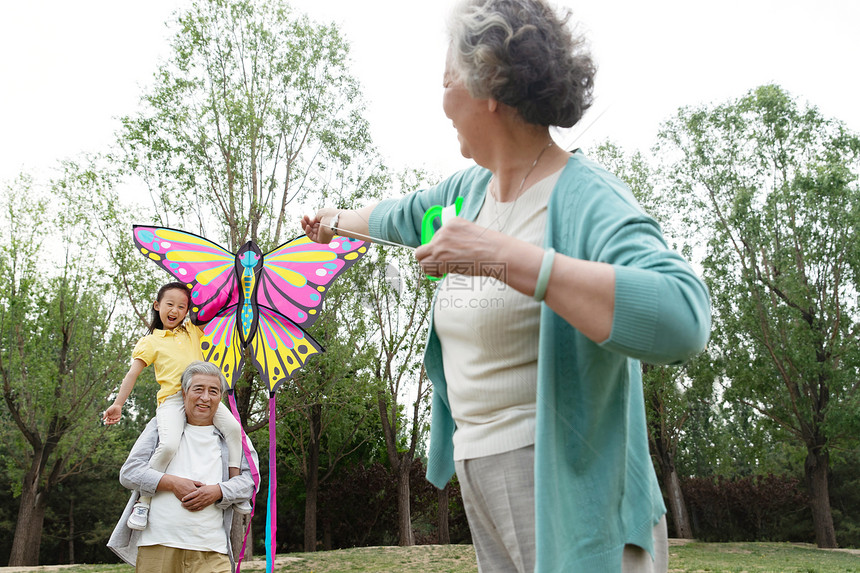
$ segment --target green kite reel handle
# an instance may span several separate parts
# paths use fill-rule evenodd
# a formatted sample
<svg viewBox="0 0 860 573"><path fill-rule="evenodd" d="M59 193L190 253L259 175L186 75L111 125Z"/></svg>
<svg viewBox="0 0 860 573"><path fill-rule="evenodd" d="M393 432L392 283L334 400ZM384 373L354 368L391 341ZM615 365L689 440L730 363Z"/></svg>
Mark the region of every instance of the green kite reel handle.
<svg viewBox="0 0 860 573"><path fill-rule="evenodd" d="M421 231L421 245L426 244L430 242L435 234L436 230L435 222L437 218L440 220L440 227L444 225L447 220L454 216L459 216L461 210L463 199L462 197L457 197L453 205L446 207L439 205L432 206L426 211L422 220ZM437 281L444 277L436 277L428 276L430 280ZM453 207L453 215L451 210Z"/></svg>

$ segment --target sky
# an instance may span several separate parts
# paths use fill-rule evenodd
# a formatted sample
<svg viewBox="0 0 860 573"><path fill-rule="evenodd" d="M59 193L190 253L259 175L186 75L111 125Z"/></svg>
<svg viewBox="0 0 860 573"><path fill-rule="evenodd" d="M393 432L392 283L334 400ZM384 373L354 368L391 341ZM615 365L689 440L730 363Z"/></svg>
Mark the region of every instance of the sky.
<svg viewBox="0 0 860 573"><path fill-rule="evenodd" d="M699 0L601 0L589 2L564 0L555 3L569 7L589 40L598 68L595 105L572 132L555 133L556 142L571 149L610 139L628 149L647 152L655 141L658 127L680 107L728 101L766 83L776 82L794 95L819 107L825 115L843 120L852 130L860 131L860 33L860 3L855 0L725 0L718 2ZM188 0L149 0L145 3L110 0L31 0L4 5L0 31L0 181L9 181L22 171L49 177L61 160L108 149L121 116L133 113L159 62L168 55L169 29L165 24ZM441 110L442 76L446 48L445 19L455 0L293 0L292 7L319 22L336 22L352 46L352 70L362 84L374 141L392 168L421 167L443 176L471 163L460 157L455 132Z"/></svg>

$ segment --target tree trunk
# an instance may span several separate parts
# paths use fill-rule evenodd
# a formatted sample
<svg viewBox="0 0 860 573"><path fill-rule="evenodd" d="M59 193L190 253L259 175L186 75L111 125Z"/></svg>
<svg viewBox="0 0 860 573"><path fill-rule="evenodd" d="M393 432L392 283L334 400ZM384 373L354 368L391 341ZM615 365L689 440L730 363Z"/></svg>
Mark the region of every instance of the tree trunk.
<svg viewBox="0 0 860 573"><path fill-rule="evenodd" d="M810 495L810 505L812 513L816 542L818 548L837 548L837 544L830 503L828 479L829 461L829 454L819 446L808 448L808 453L805 463L805 472L807 485Z"/></svg>
<svg viewBox="0 0 860 573"><path fill-rule="evenodd" d="M251 515L240 515L234 511L231 532L231 541L234 559L238 560L244 541L245 547L245 554L242 560L249 560L253 558L253 532L247 530L251 519ZM250 410L254 379L251 369L245 369L242 379L244 383L237 385L234 390L234 396L239 417L243 432L247 433L246 423ZM256 510L255 504L256 498L251 498L252 508ZM246 540L245 531L249 532Z"/></svg>
<svg viewBox="0 0 860 573"><path fill-rule="evenodd" d="M673 443L665 424L663 424L664 416L664 405L658 392L646 390L646 403L657 416L649 422L649 449L657 461L658 477L668 502L668 511L672 517L675 528L675 537L683 539L693 539L691 524L680 482L674 462L674 452ZM653 366L642 364L643 377L649 373Z"/></svg>
<svg viewBox="0 0 860 573"><path fill-rule="evenodd" d="M668 497L669 507L675 527L675 534L677 538L686 539L692 539L693 537L691 525L685 502L683 493L677 471L673 464L669 464L669 472L663 472L667 497Z"/></svg>
<svg viewBox="0 0 860 573"><path fill-rule="evenodd" d="M412 461L414 457L414 448L404 452L399 452L397 448L397 427L388 420L388 406L385 393L381 391L378 395L378 406L389 460L397 485L398 527L400 546L414 546L414 537L411 524L410 491L410 485L409 478ZM396 401L394 406L396 410Z"/></svg>
<svg viewBox="0 0 860 573"><path fill-rule="evenodd" d="M397 492L398 514L399 546L414 546L414 537L411 524L410 491L409 469L411 465L406 463L404 459L401 459L400 466L400 471L397 472Z"/></svg>
<svg viewBox="0 0 860 573"><path fill-rule="evenodd" d="M74 539L75 533L74 510L74 498L71 498L69 505L68 521L69 525L68 540L68 564L75 564Z"/></svg>
<svg viewBox="0 0 860 573"><path fill-rule="evenodd" d="M449 519L449 484L443 488L437 490L438 511L437 512L438 523L437 531L438 543L442 545L450 544Z"/></svg>
<svg viewBox="0 0 860 573"><path fill-rule="evenodd" d="M320 447L319 442L321 430L321 420L322 408L321 404L314 404L310 409L311 416L310 423L310 437L308 446L307 465L305 480L306 491L305 514L304 547L305 552L315 552L317 542L317 502L319 486L319 463Z"/></svg>
<svg viewBox="0 0 860 573"><path fill-rule="evenodd" d="M46 493L38 491L38 478L33 470L26 474L22 490L18 517L8 566L34 566L38 565L46 502Z"/></svg>
<svg viewBox="0 0 860 573"><path fill-rule="evenodd" d="M234 560L238 560L242 550L243 542L245 542L245 554L242 560L249 560L253 558L253 535L252 531L248 532L247 541L245 538L245 533L248 527L251 517L250 515L240 515L234 511L230 536Z"/></svg>
<svg viewBox="0 0 860 573"><path fill-rule="evenodd" d="M309 468L309 472L314 475L309 475L306 485L305 518L304 541L304 552L315 552L317 540L316 534L317 526L316 520L317 510L317 498L318 488L316 476L318 472L314 469Z"/></svg>
<svg viewBox="0 0 860 573"><path fill-rule="evenodd" d="M332 539L332 532L331 523L330 519L326 518L323 521L323 551L331 551L333 546Z"/></svg>

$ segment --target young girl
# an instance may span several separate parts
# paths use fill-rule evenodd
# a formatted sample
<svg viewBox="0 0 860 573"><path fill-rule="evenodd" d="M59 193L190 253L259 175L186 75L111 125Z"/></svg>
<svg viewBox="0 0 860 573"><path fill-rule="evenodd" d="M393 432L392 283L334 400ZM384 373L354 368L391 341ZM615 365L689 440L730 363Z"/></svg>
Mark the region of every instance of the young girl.
<svg viewBox="0 0 860 573"><path fill-rule="evenodd" d="M157 396L158 405L156 410L159 444L150 461L150 467L163 473L175 454L185 426L185 414L181 393L180 376L191 362L203 359L200 343L201 330L191 322L183 323L190 306L190 290L181 282L172 282L161 287L151 310L150 333L139 340L132 353L132 364L122 382L115 401L103 414L103 422L109 425L119 422L122 412L122 408L143 369L150 364L154 365L156 378L160 386ZM240 424L222 402L217 409L213 424L222 432L228 445L230 477L238 476L242 453ZM150 500L149 496L141 496L127 522L131 529L146 529ZM234 509L239 513L250 513L250 505L246 502Z"/></svg>

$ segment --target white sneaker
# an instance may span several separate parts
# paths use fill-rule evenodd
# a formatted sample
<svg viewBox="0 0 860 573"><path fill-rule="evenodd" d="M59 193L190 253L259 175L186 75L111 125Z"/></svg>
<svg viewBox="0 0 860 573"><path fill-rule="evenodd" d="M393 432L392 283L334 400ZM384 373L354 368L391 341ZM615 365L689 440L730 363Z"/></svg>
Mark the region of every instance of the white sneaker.
<svg viewBox="0 0 860 573"><path fill-rule="evenodd" d="M127 525L130 529L137 530L144 530L147 526L149 506L139 502L134 505L131 514L127 521Z"/></svg>
<svg viewBox="0 0 860 573"><path fill-rule="evenodd" d="M247 515L251 513L251 506L250 501L246 500L239 503L234 504L233 508L236 513L242 515Z"/></svg>

